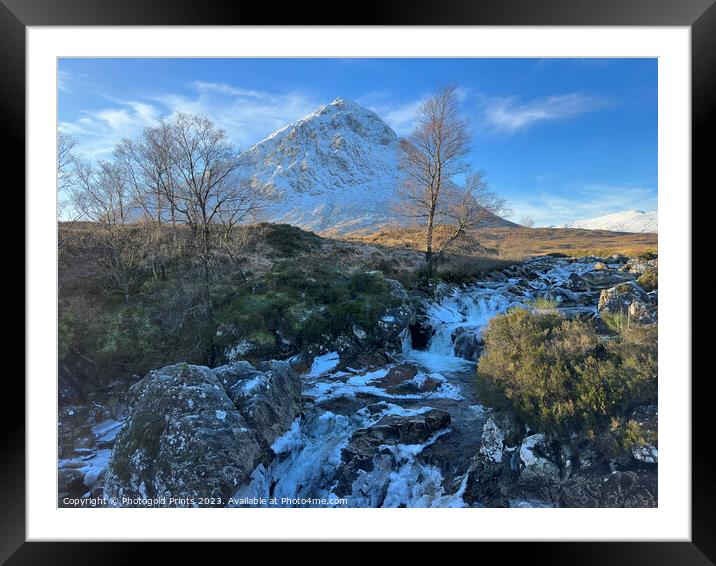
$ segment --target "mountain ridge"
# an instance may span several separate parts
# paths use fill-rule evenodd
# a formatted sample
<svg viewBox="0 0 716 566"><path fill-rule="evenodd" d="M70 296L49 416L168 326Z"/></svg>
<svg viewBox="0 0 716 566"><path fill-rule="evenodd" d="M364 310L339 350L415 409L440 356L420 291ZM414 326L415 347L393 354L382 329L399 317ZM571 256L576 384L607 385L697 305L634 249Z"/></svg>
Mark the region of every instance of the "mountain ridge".
<svg viewBox="0 0 716 566"><path fill-rule="evenodd" d="M642 233L658 232L658 217L657 210L650 211L630 210L587 219L578 220L564 224L557 227L564 228L576 228L598 230L606 230L619 232Z"/></svg>

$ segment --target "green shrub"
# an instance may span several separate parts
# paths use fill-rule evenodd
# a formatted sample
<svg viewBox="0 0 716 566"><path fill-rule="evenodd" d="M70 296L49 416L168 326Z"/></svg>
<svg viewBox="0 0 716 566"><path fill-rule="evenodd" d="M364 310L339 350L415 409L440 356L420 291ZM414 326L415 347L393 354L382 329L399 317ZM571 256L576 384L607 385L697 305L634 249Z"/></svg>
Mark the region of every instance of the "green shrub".
<svg viewBox="0 0 716 566"><path fill-rule="evenodd" d="M263 233L265 242L271 246L279 255L292 257L302 252L306 252L321 245L321 239L313 233L304 231L299 228L286 224L261 224L260 228Z"/></svg>
<svg viewBox="0 0 716 566"><path fill-rule="evenodd" d="M513 260L494 257L478 256L448 255L439 262L437 266L436 273L437 277L447 282L459 284L473 282L481 276L488 272L499 269L503 269L517 262Z"/></svg>
<svg viewBox="0 0 716 566"><path fill-rule="evenodd" d="M478 389L486 404L512 411L519 420L532 428L566 439L576 432L583 437L608 429L613 418L624 418L635 405L653 402L656 398L657 376L657 340L655 327L636 327L625 331L616 339L606 342L598 336L591 322L567 320L555 313L548 312L532 313L523 309L514 309L505 315L493 318L484 334L485 348L478 365Z"/></svg>
<svg viewBox="0 0 716 566"><path fill-rule="evenodd" d="M653 291L653 290L658 288L658 270L655 268L648 268L636 281L639 286L647 292Z"/></svg>
<svg viewBox="0 0 716 566"><path fill-rule="evenodd" d="M220 348L228 346L240 336L253 343L256 348L252 353L255 357L276 355L276 338L278 334L298 349L350 332L354 324L368 329L376 325L387 309L399 305L401 300L394 296L380 272L345 274L320 265L310 266L288 263L279 265L254 292L236 297L225 305L217 312L216 319L218 325L227 324L233 328L232 336L218 336L215 342Z"/></svg>
<svg viewBox="0 0 716 566"><path fill-rule="evenodd" d="M534 310L539 311L556 311L558 305L557 301L551 298L547 297L537 297L528 303Z"/></svg>

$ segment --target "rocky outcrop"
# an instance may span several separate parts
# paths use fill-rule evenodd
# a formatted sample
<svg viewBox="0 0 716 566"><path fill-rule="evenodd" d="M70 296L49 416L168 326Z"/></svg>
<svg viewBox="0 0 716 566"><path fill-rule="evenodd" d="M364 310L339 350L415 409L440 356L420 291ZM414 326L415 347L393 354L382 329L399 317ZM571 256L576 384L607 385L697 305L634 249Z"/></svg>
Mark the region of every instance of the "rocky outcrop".
<svg viewBox="0 0 716 566"><path fill-rule="evenodd" d="M656 322L657 316L656 306L647 293L632 281L623 283L602 291L599 300L597 309L599 313L620 314L628 317L636 322L647 324Z"/></svg>
<svg viewBox="0 0 716 566"><path fill-rule="evenodd" d="M191 506L200 498L215 498L213 505L223 506L239 485L245 482L259 462L268 457L268 446L284 431L300 410L300 383L287 363L273 361L254 367L244 361L213 370L206 367L178 364L153 371L130 389L131 407L129 417L117 439L108 468L105 486L107 496L117 498L117 506L143 506L135 499L164 498L157 505L174 507Z"/></svg>
<svg viewBox="0 0 716 566"><path fill-rule="evenodd" d="M548 453L548 448L546 444L546 439L544 434L533 434L523 439L519 449L519 457L520 471L519 478L520 482L529 482L558 481L560 474L559 467L547 457Z"/></svg>
<svg viewBox="0 0 716 566"><path fill-rule="evenodd" d="M372 426L355 431L341 454L341 463L337 473L336 495L361 494L369 498L371 506L381 506L390 473L395 470L405 456L418 451L411 449L427 442L436 434L447 427L451 421L450 414L443 410L433 409L423 413L414 415L387 415Z"/></svg>
<svg viewBox="0 0 716 566"><path fill-rule="evenodd" d="M509 440L520 436L521 432L507 414L496 414L489 417L483 426L481 444L467 472L464 500L471 505L477 504L492 507L508 507L519 501L534 501L543 505L565 507L652 507L657 505L657 478L654 467L608 472L590 448L584 448L573 464L566 446L555 449L544 434L529 434L511 446ZM655 424L655 407L641 407L631 416L645 428ZM651 454L652 446L634 445L633 452L636 460L648 463L648 456L644 459L637 458L637 454Z"/></svg>
<svg viewBox="0 0 716 566"><path fill-rule="evenodd" d="M568 482L562 487L559 500L560 507L583 507L587 508L608 507L656 507L658 503L658 484L656 474L645 471L617 471L610 474L593 478L576 478Z"/></svg>
<svg viewBox="0 0 716 566"><path fill-rule="evenodd" d="M288 429L295 417L300 411L300 384L288 362L271 360L254 366L244 361L214 369L214 373L223 386L231 400L261 442L264 447L268 447L277 437Z"/></svg>

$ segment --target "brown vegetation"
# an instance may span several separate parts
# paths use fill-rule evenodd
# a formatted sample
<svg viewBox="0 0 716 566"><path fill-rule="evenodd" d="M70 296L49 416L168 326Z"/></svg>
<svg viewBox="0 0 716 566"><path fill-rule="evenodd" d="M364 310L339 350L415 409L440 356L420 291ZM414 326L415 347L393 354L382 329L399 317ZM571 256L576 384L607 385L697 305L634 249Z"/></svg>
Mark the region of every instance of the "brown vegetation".
<svg viewBox="0 0 716 566"><path fill-rule="evenodd" d="M654 233L623 233L600 230L567 229L561 228L531 228L516 226L514 227L490 227L471 230L464 240L455 248L455 253L468 256L480 256L491 255L496 258L509 259L516 259L514 243L518 243L520 255L528 256L558 253L576 257L591 255L601 257L617 253L633 256L656 251L658 247L658 235ZM404 228L396 227L372 233L358 233L346 236L347 239L368 243L424 251L424 233L416 228ZM446 234L442 227L436 227L435 236L439 241Z"/></svg>

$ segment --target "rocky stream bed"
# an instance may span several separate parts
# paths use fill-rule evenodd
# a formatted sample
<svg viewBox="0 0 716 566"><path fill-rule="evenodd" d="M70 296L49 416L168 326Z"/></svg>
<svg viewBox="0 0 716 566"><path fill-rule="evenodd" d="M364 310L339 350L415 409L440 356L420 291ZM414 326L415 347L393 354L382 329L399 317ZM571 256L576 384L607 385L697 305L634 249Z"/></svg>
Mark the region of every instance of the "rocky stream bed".
<svg viewBox="0 0 716 566"><path fill-rule="evenodd" d="M135 506L338 506L361 507L568 506L656 506L657 446L635 446L630 461L591 464L587 458L578 464L550 457L543 434L527 434L516 440L509 417L482 405L477 395L475 367L482 348L482 331L493 317L513 307L528 306L536 297L551 297L565 317L596 318L605 312L624 312L641 323L657 322L657 292L646 293L634 280L655 262L614 256L610 258L533 258L462 287L442 285L408 317L387 313L380 329L354 329L358 340L367 330L388 333L396 348L347 357L339 346L314 357L251 364L240 360L215 369L179 364L155 370L129 388L129 395L103 392L81 403L61 405L59 421L59 505L65 507L86 499L96 505ZM656 407L641 407L635 418L656 428Z"/></svg>

